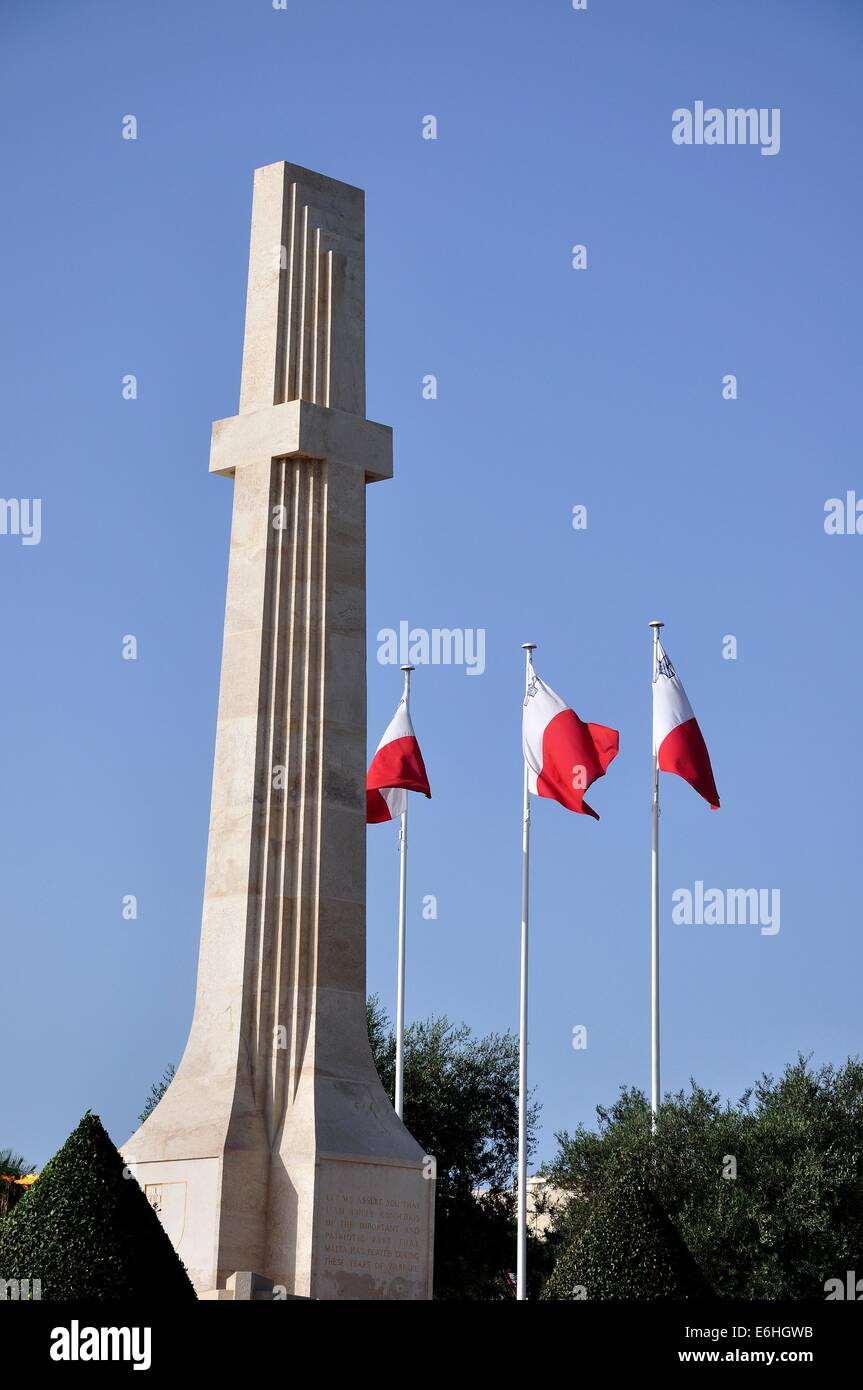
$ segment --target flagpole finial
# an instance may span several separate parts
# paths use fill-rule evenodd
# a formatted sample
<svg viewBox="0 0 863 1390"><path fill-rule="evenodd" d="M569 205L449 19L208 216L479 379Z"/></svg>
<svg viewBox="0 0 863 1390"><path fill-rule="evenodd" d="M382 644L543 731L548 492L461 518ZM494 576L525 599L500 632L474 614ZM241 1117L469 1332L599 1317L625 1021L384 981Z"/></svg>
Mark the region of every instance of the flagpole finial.
<svg viewBox="0 0 863 1390"><path fill-rule="evenodd" d="M664 622L657 620L653 620L648 623L652 628L657 629L664 627Z"/></svg>
<svg viewBox="0 0 863 1390"><path fill-rule="evenodd" d="M409 664L405 664L400 666L400 670L404 672L412 672L417 668L413 665Z"/></svg>
<svg viewBox="0 0 863 1390"><path fill-rule="evenodd" d="M523 650L531 651L536 650L537 644L528 642L521 644Z"/></svg>

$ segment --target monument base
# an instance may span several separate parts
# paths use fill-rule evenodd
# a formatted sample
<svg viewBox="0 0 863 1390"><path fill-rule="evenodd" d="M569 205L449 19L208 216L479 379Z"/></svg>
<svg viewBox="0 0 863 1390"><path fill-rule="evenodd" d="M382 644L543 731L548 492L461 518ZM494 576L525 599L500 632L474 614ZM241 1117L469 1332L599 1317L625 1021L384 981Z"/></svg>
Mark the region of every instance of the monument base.
<svg viewBox="0 0 863 1390"><path fill-rule="evenodd" d="M317 1161L314 1277L311 1296L320 1299L357 1300L399 1299L431 1299L432 1262L431 1258L435 1184L415 1166L370 1161L358 1156L320 1156Z"/></svg>
<svg viewBox="0 0 863 1390"><path fill-rule="evenodd" d="M279 1228L270 1232L270 1249L285 1252L286 1263L266 1263L265 1275L228 1273L217 1267L219 1233L216 1228L223 1167L220 1157L127 1163L154 1208L201 1298L215 1300L249 1297L265 1299L308 1298L319 1300L429 1300L432 1296L432 1259L435 1182L426 1174L424 1165L383 1161L364 1156L319 1154L315 1160L311 1212L296 1200L297 1187L281 1159L273 1159L272 1185L294 1194L290 1216L286 1210ZM295 1272L311 1268L309 1288L297 1288ZM312 1259L303 1258L296 1242L311 1239ZM232 1281L253 1279L254 1293L242 1293ZM253 1222L255 1203L250 1202L249 1221Z"/></svg>

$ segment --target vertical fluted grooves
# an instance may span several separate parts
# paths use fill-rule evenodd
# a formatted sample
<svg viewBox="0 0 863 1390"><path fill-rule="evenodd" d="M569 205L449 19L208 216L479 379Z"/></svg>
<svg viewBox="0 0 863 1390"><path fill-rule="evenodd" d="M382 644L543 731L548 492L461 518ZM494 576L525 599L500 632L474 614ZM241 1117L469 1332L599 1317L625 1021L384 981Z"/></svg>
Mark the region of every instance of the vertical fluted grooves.
<svg viewBox="0 0 863 1390"><path fill-rule="evenodd" d="M308 1007L317 951L323 739L323 697L325 617L326 465L320 461L293 458L274 461L269 505L274 522L268 540L264 634L260 690L255 829L250 888L250 911L255 917L252 1071L255 1097L265 1114L271 1143L293 1094L311 1024ZM281 1025L288 1031L282 1040L277 1031Z"/></svg>
<svg viewBox="0 0 863 1390"><path fill-rule="evenodd" d="M323 247L321 229L312 225L309 206L298 205L297 186L294 182L285 198L282 243L285 262L280 284L278 353L274 404L301 398L328 408L330 401L333 253Z"/></svg>

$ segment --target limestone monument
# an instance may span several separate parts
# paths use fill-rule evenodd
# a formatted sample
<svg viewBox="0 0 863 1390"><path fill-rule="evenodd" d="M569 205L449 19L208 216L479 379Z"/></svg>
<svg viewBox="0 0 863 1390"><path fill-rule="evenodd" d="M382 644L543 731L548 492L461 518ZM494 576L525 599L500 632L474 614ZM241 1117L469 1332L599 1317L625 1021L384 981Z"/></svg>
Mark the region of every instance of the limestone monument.
<svg viewBox="0 0 863 1390"><path fill-rule="evenodd" d="M434 1166L395 1114L376 1073L367 1037L365 1009L365 484L392 477L392 430L365 419L364 340L364 198L361 190L284 162L256 170L239 414L213 425L210 471L235 479L210 827L195 1010L183 1061L163 1099L121 1152L153 1203L202 1297L231 1297L237 1276L316 1299L426 1299L431 1296Z"/></svg>

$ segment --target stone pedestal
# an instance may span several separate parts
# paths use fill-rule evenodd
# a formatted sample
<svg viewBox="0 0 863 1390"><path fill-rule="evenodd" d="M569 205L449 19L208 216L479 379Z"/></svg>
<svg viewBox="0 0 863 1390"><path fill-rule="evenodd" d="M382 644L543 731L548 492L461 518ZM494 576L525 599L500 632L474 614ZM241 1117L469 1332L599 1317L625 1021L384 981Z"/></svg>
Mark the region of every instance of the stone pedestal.
<svg viewBox="0 0 863 1390"><path fill-rule="evenodd" d="M240 414L213 426L211 470L235 480L210 832L195 1010L188 1044L176 1076L159 1105L121 1152L159 1213L199 1292L223 1290L234 1271L255 1271L289 1294L322 1299L428 1299L431 1295L434 1183L426 1157L396 1115L377 1078L367 1037L365 1009L365 487L392 474L391 431L364 418L363 195L360 191L285 163L256 170Z"/></svg>

